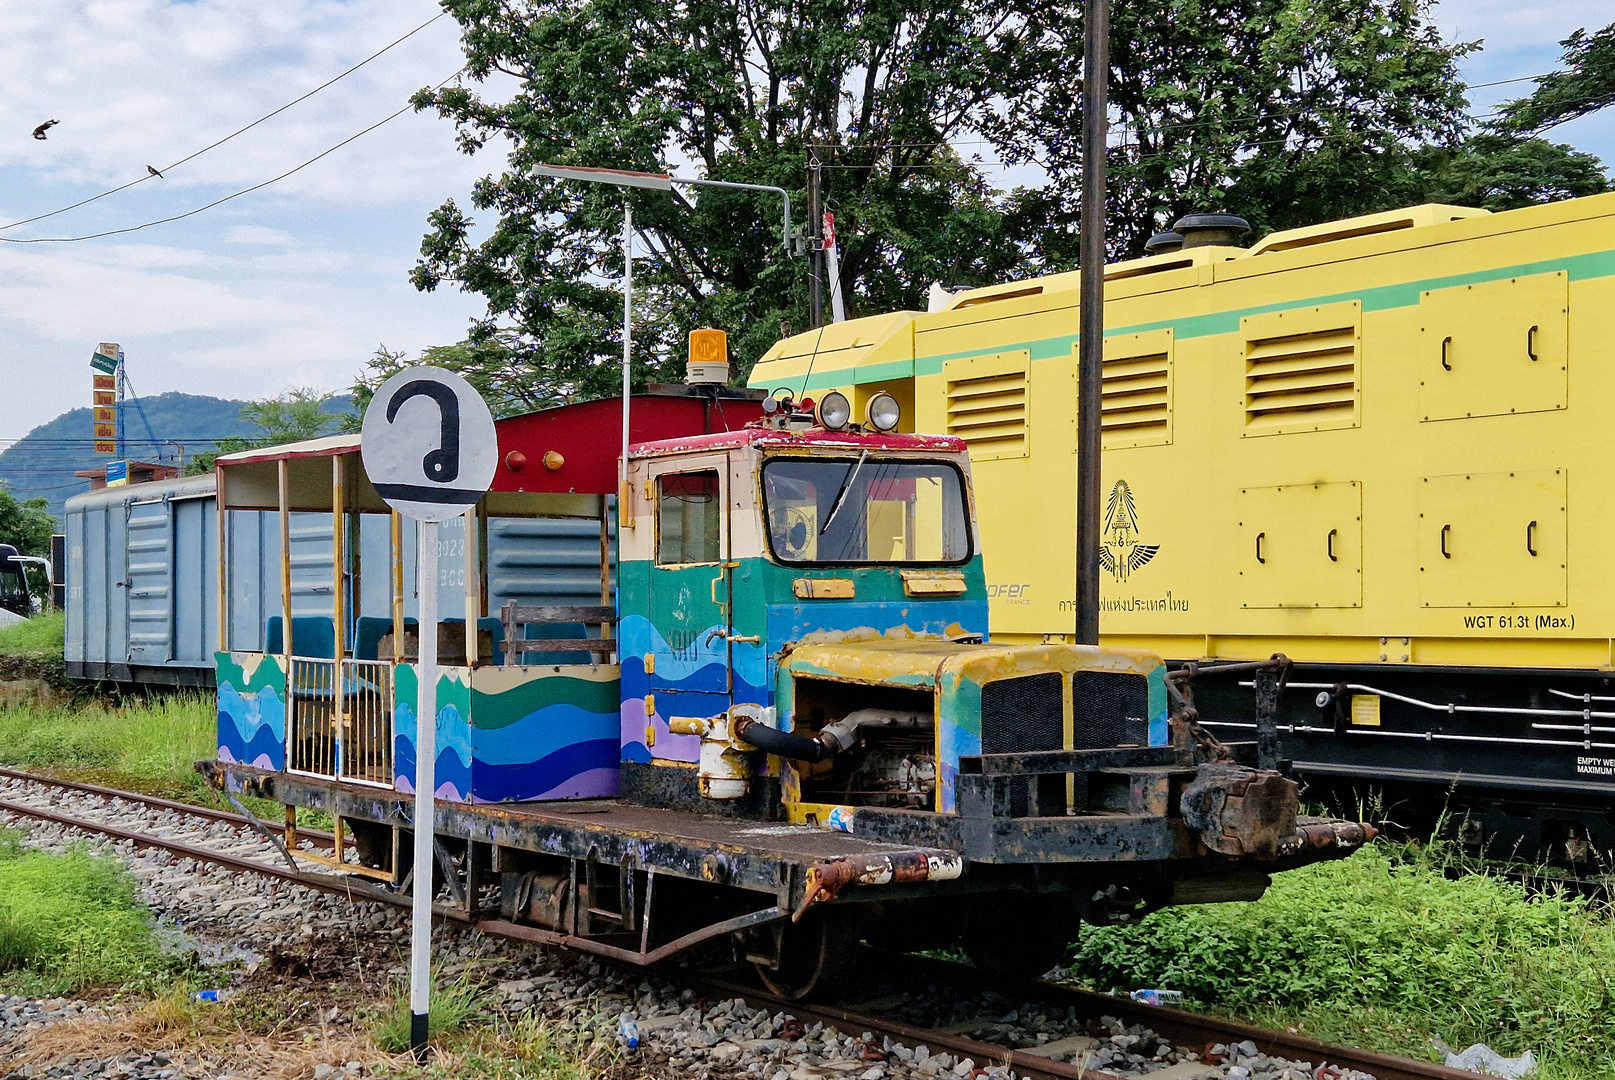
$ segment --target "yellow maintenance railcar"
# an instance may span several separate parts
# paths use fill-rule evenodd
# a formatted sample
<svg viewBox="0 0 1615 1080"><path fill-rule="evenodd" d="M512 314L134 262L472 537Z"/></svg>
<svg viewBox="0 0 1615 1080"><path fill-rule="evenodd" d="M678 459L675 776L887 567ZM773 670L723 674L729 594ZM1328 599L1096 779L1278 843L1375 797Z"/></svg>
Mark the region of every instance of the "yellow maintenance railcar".
<svg viewBox="0 0 1615 1080"><path fill-rule="evenodd" d="M1296 661L1280 708L1285 751L1313 781L1368 779L1419 794L1457 784L1471 819L1466 836L1585 862L1615 837L1615 478L1604 433L1615 410L1615 193L1502 213L1433 204L1271 234L1248 248L1210 241L1110 266L1106 269L1101 626L1105 645L1145 648L1178 660L1261 659L1280 651ZM917 431L958 434L970 444L991 596L991 633L999 640L1056 640L1073 630L1078 275L1070 272L952 294L932 312L899 312L837 324L779 341L753 369L752 386L845 392L858 408L880 390L896 395ZM1233 735L1248 716L1221 720Z"/></svg>

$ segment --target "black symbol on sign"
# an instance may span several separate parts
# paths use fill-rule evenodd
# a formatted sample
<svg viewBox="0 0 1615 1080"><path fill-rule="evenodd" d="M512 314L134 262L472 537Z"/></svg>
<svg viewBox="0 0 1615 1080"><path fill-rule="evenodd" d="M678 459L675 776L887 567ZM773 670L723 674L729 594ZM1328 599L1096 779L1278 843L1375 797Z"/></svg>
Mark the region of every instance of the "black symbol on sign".
<svg viewBox="0 0 1615 1080"><path fill-rule="evenodd" d="M389 403L386 414L387 422L392 423L403 402L417 396L431 397L440 408L440 447L428 453L422 459L423 472L427 478L439 483L450 483L458 478L460 463L460 407L458 397L452 388L436 381L422 379L405 384Z"/></svg>

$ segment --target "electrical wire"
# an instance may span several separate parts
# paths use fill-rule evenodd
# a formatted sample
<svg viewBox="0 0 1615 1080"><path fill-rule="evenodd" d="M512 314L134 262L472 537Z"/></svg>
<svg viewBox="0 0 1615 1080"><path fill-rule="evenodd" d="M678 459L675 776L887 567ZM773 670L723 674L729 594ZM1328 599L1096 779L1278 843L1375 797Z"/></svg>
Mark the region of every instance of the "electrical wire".
<svg viewBox="0 0 1615 1080"><path fill-rule="evenodd" d="M445 16L447 12L440 13L344 71L295 99L216 141L164 167L160 172L166 173L233 139L316 94L369 63ZM62 208L0 226L0 232L70 211L154 178L149 172L136 179Z"/></svg>
<svg viewBox="0 0 1615 1080"><path fill-rule="evenodd" d="M189 218L244 195L263 189L300 171L359 138L379 128L414 108L412 104L407 104L394 113L350 136L300 164L272 178L240 190L188 211L136 225L78 236L67 237L13 238L0 236L0 242L19 244L60 243L77 242L125 234ZM432 88L437 90L460 75L465 70L463 67Z"/></svg>

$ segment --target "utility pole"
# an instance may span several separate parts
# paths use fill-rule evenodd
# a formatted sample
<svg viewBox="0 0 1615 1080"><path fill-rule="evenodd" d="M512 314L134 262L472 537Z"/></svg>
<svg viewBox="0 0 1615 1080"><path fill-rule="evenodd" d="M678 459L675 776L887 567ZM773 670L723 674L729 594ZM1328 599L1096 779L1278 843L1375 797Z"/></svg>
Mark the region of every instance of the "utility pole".
<svg viewBox="0 0 1615 1080"><path fill-rule="evenodd" d="M810 263L810 329L815 329L823 325L823 309L822 270L823 261L822 222L820 202L820 180L821 164L814 148L810 147L807 152L808 252Z"/></svg>
<svg viewBox="0 0 1615 1080"><path fill-rule="evenodd" d="M1100 532L1104 270L1106 258L1106 151L1107 147L1109 0L1085 0L1082 141L1083 175L1080 214L1080 322L1077 431L1077 505L1076 642L1082 645L1099 643L1099 558Z"/></svg>

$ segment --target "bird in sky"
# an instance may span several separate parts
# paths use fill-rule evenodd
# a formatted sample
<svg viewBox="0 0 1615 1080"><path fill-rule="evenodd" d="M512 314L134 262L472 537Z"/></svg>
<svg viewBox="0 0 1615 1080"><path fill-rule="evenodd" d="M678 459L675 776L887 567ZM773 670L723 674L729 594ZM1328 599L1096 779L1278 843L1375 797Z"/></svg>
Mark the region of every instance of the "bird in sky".
<svg viewBox="0 0 1615 1080"><path fill-rule="evenodd" d="M148 164L146 167L149 174L154 177L160 178L164 177L162 173L154 167Z"/></svg>
<svg viewBox="0 0 1615 1080"><path fill-rule="evenodd" d="M58 124L60 122L54 118L34 128L32 134L34 139L43 141L47 139L47 132L49 128Z"/></svg>

